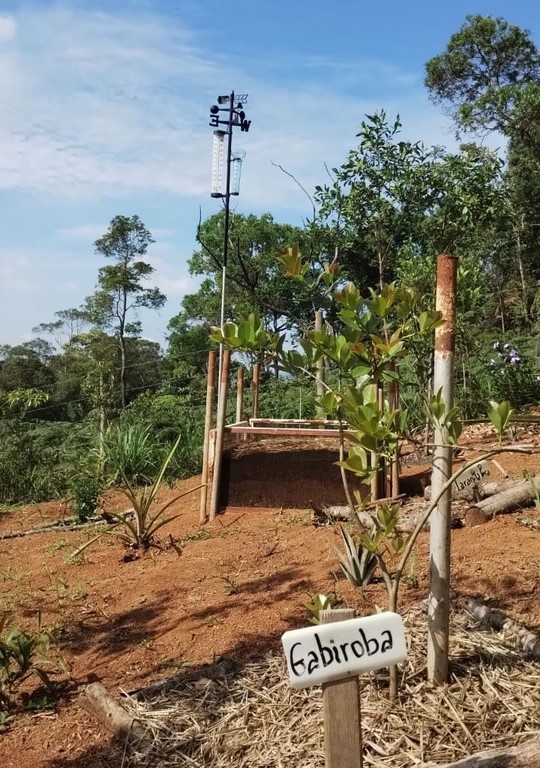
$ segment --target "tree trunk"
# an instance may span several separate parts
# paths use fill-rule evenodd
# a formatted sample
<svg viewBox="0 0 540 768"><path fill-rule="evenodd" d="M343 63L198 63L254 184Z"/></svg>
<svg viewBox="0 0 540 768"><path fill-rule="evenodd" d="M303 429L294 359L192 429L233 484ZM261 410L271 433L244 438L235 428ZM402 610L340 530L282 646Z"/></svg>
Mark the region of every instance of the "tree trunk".
<svg viewBox="0 0 540 768"><path fill-rule="evenodd" d="M519 223L516 229L516 240L518 265L520 278L523 307L523 315L526 322L530 326L530 321L528 307L527 285L524 270L522 254L523 249L521 237L521 234L524 229L524 215L522 215Z"/></svg>
<svg viewBox="0 0 540 768"><path fill-rule="evenodd" d="M418 768L540 768L540 738L534 738L514 747L508 748L499 748L480 752L452 763L440 764L421 764Z"/></svg>

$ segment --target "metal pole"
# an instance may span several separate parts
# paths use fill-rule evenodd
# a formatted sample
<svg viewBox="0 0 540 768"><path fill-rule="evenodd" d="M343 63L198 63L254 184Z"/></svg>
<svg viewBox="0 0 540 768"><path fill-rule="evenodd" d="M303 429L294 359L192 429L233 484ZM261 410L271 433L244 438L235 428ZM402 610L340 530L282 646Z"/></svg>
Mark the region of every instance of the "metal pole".
<svg viewBox="0 0 540 768"><path fill-rule="evenodd" d="M225 211L222 276L220 324L222 329L225 321L225 307L226 279L228 255L229 232L230 212L230 198L232 151L232 133L234 102L234 90L229 97L228 129L227 131L228 137L227 146L226 169ZM218 393L218 398L221 385L221 372L223 364L223 345L219 345Z"/></svg>
<svg viewBox="0 0 540 768"><path fill-rule="evenodd" d="M430 527L430 592L428 604L428 652L427 657L428 679L437 684L447 683L448 672L450 597L451 489L447 489L431 516ZM456 308L457 258L449 255L440 255L437 260L436 297L436 309L442 313L445 324L435 330L435 342L433 388L434 394L440 392L446 411L453 407L454 393L454 359L456 324ZM452 475L452 449L448 440L448 430L437 426L434 431L434 442L431 487L432 500L438 496L444 484Z"/></svg>

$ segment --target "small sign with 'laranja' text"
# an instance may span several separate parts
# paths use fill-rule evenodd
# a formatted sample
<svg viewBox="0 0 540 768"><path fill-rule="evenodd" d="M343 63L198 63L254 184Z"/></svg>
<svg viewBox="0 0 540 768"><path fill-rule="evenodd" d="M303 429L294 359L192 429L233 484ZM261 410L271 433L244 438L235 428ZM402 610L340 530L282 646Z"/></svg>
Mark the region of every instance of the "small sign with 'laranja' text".
<svg viewBox="0 0 540 768"><path fill-rule="evenodd" d="M480 461L478 463L461 473L454 482L454 488L459 492L478 486L482 481L490 475L490 470L486 461Z"/></svg>
<svg viewBox="0 0 540 768"><path fill-rule="evenodd" d="M287 662L290 682L294 688L303 688L337 680L401 662L405 660L407 651L402 618L399 614L392 612L383 612L374 615L339 622L327 623L286 632L281 638Z"/></svg>

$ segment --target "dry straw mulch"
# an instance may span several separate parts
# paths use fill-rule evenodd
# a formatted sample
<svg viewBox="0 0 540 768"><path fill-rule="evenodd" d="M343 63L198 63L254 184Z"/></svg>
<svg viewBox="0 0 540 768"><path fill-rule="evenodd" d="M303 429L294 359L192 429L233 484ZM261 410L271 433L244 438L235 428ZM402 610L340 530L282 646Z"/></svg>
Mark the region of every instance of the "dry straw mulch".
<svg viewBox="0 0 540 768"><path fill-rule="evenodd" d="M528 659L522 650L511 647L503 637L479 626L461 612L453 617L451 645L451 684L435 689L425 681L426 619L421 609L414 609L405 616L410 658L401 666L402 677L399 703L387 702L386 670L364 676L361 697L365 766L401 768L428 761L441 763L459 759L482 749L513 746L540 732L540 662ZM206 768L324 768L321 689L296 690L289 686L284 659L279 655L270 655L259 662L242 665L228 658L179 676L169 686L140 700L128 699L130 710L146 724L152 736L152 748L135 756L135 763L142 768L167 768L175 766Z"/></svg>

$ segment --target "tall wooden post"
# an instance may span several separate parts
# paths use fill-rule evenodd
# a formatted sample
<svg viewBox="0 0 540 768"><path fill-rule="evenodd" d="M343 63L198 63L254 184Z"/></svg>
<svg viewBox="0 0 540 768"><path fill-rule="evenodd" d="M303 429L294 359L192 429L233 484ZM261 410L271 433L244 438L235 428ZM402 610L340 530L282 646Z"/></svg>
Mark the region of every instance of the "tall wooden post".
<svg viewBox="0 0 540 768"><path fill-rule="evenodd" d="M206 510L208 493L208 476L209 454L209 440L212 423L213 407L215 391L215 370L216 354L215 350L209 350L208 359L206 402L204 436L203 451L202 474L201 480L203 484L201 489L200 508L200 523L206 522L207 518Z"/></svg>
<svg viewBox="0 0 540 768"><path fill-rule="evenodd" d="M431 516L430 527L430 593L428 603L428 679L437 684L447 683L448 673L450 599L451 495L449 488L440 499ZM454 360L456 321L457 258L449 255L440 255L437 260L436 309L442 312L444 324L435 330L435 343L433 389L435 396L440 391L446 412L453 407L454 391ZM434 442L431 487L431 498L435 499L452 473L452 449L449 445L448 430L444 427L436 427L434 431Z"/></svg>
<svg viewBox="0 0 540 768"><path fill-rule="evenodd" d="M239 366L237 373L237 385L236 408L236 416L235 421L238 423L242 421L243 407L244 379L244 370L242 366Z"/></svg>
<svg viewBox="0 0 540 768"><path fill-rule="evenodd" d="M326 768L362 768L362 741L359 678L355 676L323 684L324 740ZM355 617L354 609L334 609L321 611L320 623L329 623L339 621L345 621Z"/></svg>
<svg viewBox="0 0 540 768"><path fill-rule="evenodd" d="M397 445L390 463L390 479L389 496L395 496L399 495L399 445ZM399 391L399 386L398 381L393 380L389 380L388 385L388 392L389 406L390 410L400 410ZM389 369L395 373L397 367L393 363L389 365Z"/></svg>
<svg viewBox="0 0 540 768"><path fill-rule="evenodd" d="M253 367L252 376L252 418L256 419L259 415L259 398L260 376L260 364L256 363Z"/></svg>
<svg viewBox="0 0 540 768"><path fill-rule="evenodd" d="M212 490L209 519L213 521L218 511L219 505L223 444L229 379L230 361L231 354L230 349L224 349L222 365L220 377L218 404L216 423L216 429L215 452L213 464Z"/></svg>
<svg viewBox="0 0 540 768"><path fill-rule="evenodd" d="M316 394L318 399L322 398L325 394L324 379L324 358L321 356L317 362L316 379ZM323 320L322 313L319 309L315 314L315 332L321 332L323 328ZM317 405L316 412L316 419L325 419L325 413L324 409Z"/></svg>

